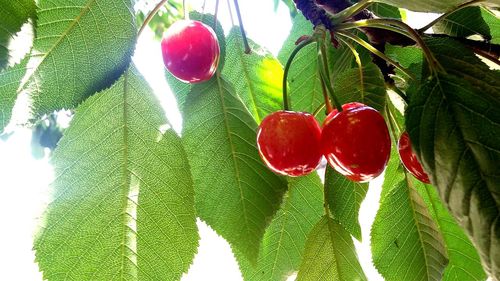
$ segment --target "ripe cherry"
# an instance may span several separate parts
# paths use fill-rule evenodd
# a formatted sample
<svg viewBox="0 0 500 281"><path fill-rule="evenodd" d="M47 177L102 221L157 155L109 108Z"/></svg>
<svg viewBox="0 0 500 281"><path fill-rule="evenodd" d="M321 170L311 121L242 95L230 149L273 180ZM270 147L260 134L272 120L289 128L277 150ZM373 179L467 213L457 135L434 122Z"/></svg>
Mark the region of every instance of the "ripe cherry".
<svg viewBox="0 0 500 281"><path fill-rule="evenodd" d="M259 127L257 135L257 143L260 156L269 168L273 171L282 175L295 176L300 176L313 172L318 166L322 156L320 148L321 129L319 124L315 118L310 114L301 112L283 111L277 111L267 116L262 122Z"/></svg>
<svg viewBox="0 0 500 281"><path fill-rule="evenodd" d="M218 40L216 35L210 27L199 21L189 20L179 20L170 26L164 35L161 44L163 58L165 66L171 74L183 82L196 83L209 80L215 72L219 61L220 50Z"/></svg>
<svg viewBox="0 0 500 281"><path fill-rule="evenodd" d="M411 141L407 132L404 132L401 136L398 142L398 149L401 161L407 170L414 176L423 183L430 184L430 181L428 176L424 170L422 166L418 160L416 155L413 151L411 147Z"/></svg>
<svg viewBox="0 0 500 281"><path fill-rule="evenodd" d="M329 163L335 170L353 181L360 182L366 182L371 180L380 175L386 167L390 154L391 146L391 142L387 126L384 119L378 111L361 103L352 102L342 106L343 111L339 112L334 109L327 117L323 125L321 143L322 150Z"/></svg>

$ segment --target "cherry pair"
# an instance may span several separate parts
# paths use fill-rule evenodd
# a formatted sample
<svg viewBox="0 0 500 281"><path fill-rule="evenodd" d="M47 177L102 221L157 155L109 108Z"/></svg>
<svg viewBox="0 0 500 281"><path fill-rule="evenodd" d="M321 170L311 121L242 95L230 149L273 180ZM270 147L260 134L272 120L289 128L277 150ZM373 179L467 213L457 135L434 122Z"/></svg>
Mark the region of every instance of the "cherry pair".
<svg viewBox="0 0 500 281"><path fill-rule="evenodd" d="M356 182L368 182L382 173L389 158L391 145L389 133L384 120L378 111L361 103L354 102L343 105L343 111L334 110L330 112L321 129L315 118L310 114L301 112L279 111L270 115L263 120L259 128L257 139L260 155L269 168L277 173L292 176L299 176L307 174L315 170L319 164L323 154L330 165L338 172Z"/></svg>

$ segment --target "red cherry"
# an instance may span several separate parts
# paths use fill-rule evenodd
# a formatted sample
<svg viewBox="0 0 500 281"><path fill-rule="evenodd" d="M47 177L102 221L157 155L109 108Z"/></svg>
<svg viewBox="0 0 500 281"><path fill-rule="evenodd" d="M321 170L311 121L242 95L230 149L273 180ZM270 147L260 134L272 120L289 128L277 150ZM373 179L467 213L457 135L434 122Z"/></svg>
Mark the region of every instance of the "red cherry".
<svg viewBox="0 0 500 281"><path fill-rule="evenodd" d="M180 20L172 24L166 32L161 43L162 53L165 66L171 74L183 82L196 83L209 80L215 72L218 64L220 51L217 37L212 28L199 21L189 20Z"/></svg>
<svg viewBox="0 0 500 281"><path fill-rule="evenodd" d="M398 142L398 149L401 161L407 170L414 176L423 183L430 184L430 181L428 176L423 169L423 168L418 160L416 155L413 151L411 147L411 141L407 132L404 132L401 136Z"/></svg>
<svg viewBox="0 0 500 281"><path fill-rule="evenodd" d="M322 156L320 148L321 130L320 126L315 118L310 114L301 112L281 111L277 111L267 116L262 122L259 127L257 135L257 143L260 156L269 168L273 171L282 175L295 176L300 176L313 172L318 166Z"/></svg>
<svg viewBox="0 0 500 281"><path fill-rule="evenodd" d="M329 163L335 170L353 181L360 182L366 182L375 178L381 174L386 167L390 154L391 146L391 142L387 126L384 119L378 111L361 103L352 102L342 106L343 110L340 114L337 110L333 110L327 117L324 123L322 131L321 144L322 150Z"/></svg>

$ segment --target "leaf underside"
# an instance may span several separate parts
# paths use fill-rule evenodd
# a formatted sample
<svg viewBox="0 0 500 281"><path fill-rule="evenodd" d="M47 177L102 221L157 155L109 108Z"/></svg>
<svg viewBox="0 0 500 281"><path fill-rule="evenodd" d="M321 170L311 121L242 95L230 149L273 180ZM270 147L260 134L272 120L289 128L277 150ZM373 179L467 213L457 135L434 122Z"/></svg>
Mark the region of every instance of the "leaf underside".
<svg viewBox="0 0 500 281"><path fill-rule="evenodd" d="M97 94L79 106L70 127L66 131L54 153L52 161L55 169L55 180L53 184L53 200L49 205L42 221L43 225L35 240L36 259L47 280L178 280L187 270L197 250L198 240L194 206L194 192L188 162L179 137L169 127L163 111L148 85L133 67L111 88Z"/></svg>

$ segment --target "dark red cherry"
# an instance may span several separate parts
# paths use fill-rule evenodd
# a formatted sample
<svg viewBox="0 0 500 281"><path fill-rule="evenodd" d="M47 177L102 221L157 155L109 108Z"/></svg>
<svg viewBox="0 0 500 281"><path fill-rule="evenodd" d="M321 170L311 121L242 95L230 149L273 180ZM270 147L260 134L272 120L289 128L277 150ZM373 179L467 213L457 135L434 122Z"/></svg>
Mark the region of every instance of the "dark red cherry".
<svg viewBox="0 0 500 281"><path fill-rule="evenodd" d="M361 103L352 102L342 106L343 110L340 114L337 110L333 110L326 118L322 129L321 145L322 151L332 168L353 181L360 182L367 182L379 176L384 170L387 164L390 154L391 146L391 142L387 126L381 114L376 110Z"/></svg>
<svg viewBox="0 0 500 281"><path fill-rule="evenodd" d="M430 181L428 176L424 170L422 166L418 160L416 155L413 151L411 147L411 141L407 132L404 132L401 136L398 142L398 149L401 161L407 170L414 176L423 183L430 184Z"/></svg>
<svg viewBox="0 0 500 281"><path fill-rule="evenodd" d="M218 40L212 28L199 21L189 20L180 20L173 23L165 33L161 43L162 53L165 66L170 73L177 78L182 81L190 83L196 83L209 80L215 72L219 61L220 50Z"/></svg>
<svg viewBox="0 0 500 281"><path fill-rule="evenodd" d="M301 112L281 111L277 111L267 116L262 122L259 127L257 135L257 143L260 156L269 168L273 171L282 175L295 176L300 176L313 172L318 166L322 156L320 148L321 129L319 124L315 118L310 114Z"/></svg>

